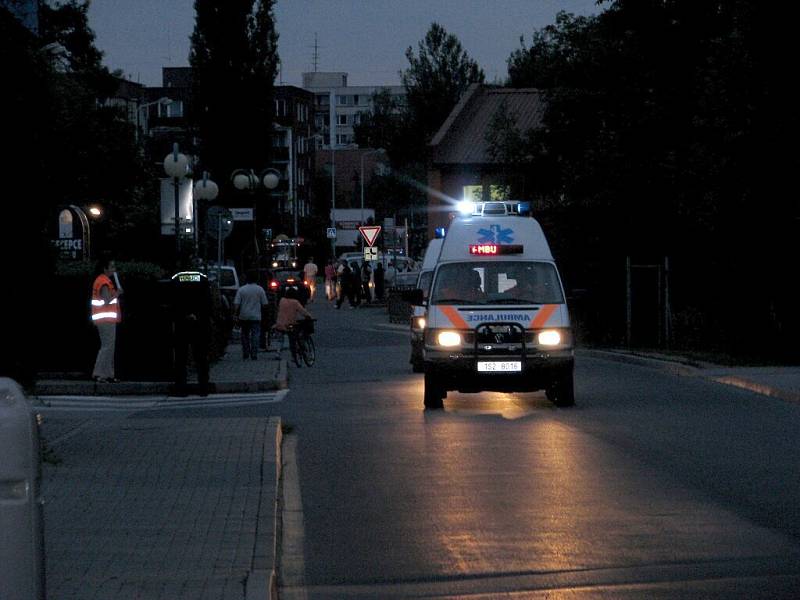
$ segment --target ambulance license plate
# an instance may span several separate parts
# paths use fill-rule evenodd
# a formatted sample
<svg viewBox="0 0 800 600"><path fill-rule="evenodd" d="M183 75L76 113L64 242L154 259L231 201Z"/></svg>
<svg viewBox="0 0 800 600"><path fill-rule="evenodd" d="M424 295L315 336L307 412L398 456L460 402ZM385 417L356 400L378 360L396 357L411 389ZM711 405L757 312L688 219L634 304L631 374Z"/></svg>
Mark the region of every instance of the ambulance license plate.
<svg viewBox="0 0 800 600"><path fill-rule="evenodd" d="M505 372L522 372L522 365L521 361L478 361L477 366L478 372L486 373Z"/></svg>

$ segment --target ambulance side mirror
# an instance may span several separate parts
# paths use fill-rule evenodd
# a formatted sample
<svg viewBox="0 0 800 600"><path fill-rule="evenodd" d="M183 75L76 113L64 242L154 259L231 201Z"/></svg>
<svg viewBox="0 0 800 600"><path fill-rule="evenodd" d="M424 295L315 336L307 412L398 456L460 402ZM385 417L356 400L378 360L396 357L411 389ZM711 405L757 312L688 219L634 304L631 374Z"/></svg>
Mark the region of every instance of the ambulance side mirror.
<svg viewBox="0 0 800 600"><path fill-rule="evenodd" d="M425 305L423 290L417 288L410 290L406 290L402 292L402 299L412 305L417 306L421 306Z"/></svg>

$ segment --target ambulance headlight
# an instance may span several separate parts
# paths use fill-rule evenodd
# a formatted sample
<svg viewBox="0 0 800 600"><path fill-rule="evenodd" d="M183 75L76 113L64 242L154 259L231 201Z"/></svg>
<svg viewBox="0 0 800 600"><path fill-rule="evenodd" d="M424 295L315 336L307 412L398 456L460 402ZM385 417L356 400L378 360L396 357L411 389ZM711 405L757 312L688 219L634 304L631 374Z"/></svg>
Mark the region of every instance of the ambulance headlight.
<svg viewBox="0 0 800 600"><path fill-rule="evenodd" d="M538 345L551 346L559 345L562 341L562 337L559 331L555 330L545 330L538 333L537 339Z"/></svg>
<svg viewBox="0 0 800 600"><path fill-rule="evenodd" d="M467 200L462 200L457 203L457 209L461 214L466 215L472 215L475 210L475 203L471 201Z"/></svg>
<svg viewBox="0 0 800 600"><path fill-rule="evenodd" d="M439 346L450 347L459 346L461 343L461 336L459 333L452 331L443 331L438 334L437 339Z"/></svg>

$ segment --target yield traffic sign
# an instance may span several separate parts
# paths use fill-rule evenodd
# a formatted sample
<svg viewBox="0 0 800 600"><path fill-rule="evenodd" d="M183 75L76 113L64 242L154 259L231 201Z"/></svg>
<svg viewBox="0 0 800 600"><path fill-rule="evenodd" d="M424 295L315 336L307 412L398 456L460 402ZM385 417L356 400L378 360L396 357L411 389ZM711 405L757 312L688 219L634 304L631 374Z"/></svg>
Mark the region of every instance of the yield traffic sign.
<svg viewBox="0 0 800 600"><path fill-rule="evenodd" d="M378 226L360 226L359 230L367 243L371 248L375 242L377 237L381 230L381 226L377 225Z"/></svg>

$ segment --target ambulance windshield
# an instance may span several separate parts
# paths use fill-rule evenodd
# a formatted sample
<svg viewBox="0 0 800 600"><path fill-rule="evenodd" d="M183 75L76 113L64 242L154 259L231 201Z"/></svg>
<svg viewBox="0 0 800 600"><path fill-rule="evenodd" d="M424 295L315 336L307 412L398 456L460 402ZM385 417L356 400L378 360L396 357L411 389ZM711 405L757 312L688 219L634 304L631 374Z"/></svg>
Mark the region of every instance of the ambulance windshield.
<svg viewBox="0 0 800 600"><path fill-rule="evenodd" d="M551 263L527 261L511 262L486 262L457 263L442 265L437 274L431 300L431 304L506 305L559 304L564 302L561 288L555 268Z"/></svg>

